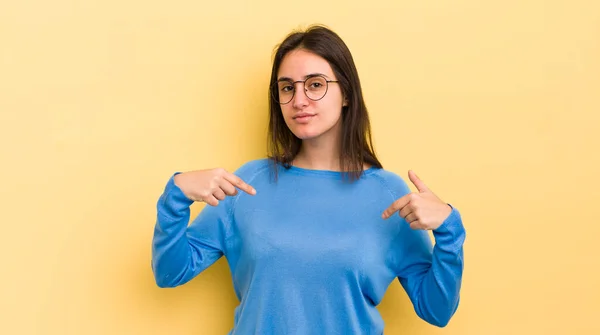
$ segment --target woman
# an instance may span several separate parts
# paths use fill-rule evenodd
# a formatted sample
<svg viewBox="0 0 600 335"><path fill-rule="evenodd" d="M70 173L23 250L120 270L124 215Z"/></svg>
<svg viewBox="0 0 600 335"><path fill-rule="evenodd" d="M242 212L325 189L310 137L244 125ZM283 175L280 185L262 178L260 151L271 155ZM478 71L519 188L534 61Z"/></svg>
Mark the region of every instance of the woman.
<svg viewBox="0 0 600 335"><path fill-rule="evenodd" d="M248 162L232 173L220 168L176 173L169 180L157 206L158 215L153 242L153 270L158 287L174 287L186 283L223 256L228 260L235 291L241 302L235 311L233 334L383 334L383 321L376 308L390 283L397 278L409 296L418 315L429 323L442 327L446 325L458 307L463 267L463 247L465 232L459 212L441 200L410 170L409 177L419 191L412 194L402 177L383 169L372 148L369 121L356 68L348 48L336 34L325 27L315 26L303 32L292 33L278 46L273 63L270 91L269 157ZM190 212L189 207L196 200L208 204L188 227ZM435 239L434 248L426 231L432 229Z"/></svg>

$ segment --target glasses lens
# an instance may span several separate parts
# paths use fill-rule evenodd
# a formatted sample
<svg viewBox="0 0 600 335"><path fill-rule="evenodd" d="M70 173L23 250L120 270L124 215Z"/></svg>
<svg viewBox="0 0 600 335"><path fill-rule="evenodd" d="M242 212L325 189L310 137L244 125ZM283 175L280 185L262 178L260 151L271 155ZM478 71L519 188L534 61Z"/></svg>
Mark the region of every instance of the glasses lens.
<svg viewBox="0 0 600 335"><path fill-rule="evenodd" d="M318 100L324 97L327 91L327 82L324 77L316 76L317 77L312 77L306 80L305 85L306 94L310 99L314 100Z"/></svg>
<svg viewBox="0 0 600 335"><path fill-rule="evenodd" d="M279 81L275 83L273 90L274 99L279 103L284 104L290 102L293 97L294 93L294 84L290 81L285 80L283 81Z"/></svg>

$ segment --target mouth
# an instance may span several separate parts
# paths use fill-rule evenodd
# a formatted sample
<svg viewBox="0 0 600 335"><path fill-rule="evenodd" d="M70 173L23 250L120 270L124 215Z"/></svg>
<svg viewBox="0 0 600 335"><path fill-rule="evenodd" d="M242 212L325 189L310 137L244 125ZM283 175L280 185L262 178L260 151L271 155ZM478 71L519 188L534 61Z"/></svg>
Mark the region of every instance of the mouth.
<svg viewBox="0 0 600 335"><path fill-rule="evenodd" d="M315 116L315 114L301 113L300 114L294 115L293 118L295 120L301 121L304 120L308 120Z"/></svg>

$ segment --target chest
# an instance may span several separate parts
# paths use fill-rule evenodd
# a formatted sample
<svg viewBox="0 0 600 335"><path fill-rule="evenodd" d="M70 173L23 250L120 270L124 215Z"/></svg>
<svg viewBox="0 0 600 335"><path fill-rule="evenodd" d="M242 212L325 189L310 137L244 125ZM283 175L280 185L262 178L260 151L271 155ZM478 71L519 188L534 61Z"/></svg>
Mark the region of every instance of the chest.
<svg viewBox="0 0 600 335"><path fill-rule="evenodd" d="M308 267L329 271L336 270L343 272L368 272L374 268L384 267L391 242L397 233L397 227L380 218L384 208L380 208L367 200L354 198L342 199L325 199L315 196L308 198L284 198L274 199L266 205L242 209L235 212L235 226L240 252L245 261L253 264L258 267L277 267L284 269L289 266Z"/></svg>

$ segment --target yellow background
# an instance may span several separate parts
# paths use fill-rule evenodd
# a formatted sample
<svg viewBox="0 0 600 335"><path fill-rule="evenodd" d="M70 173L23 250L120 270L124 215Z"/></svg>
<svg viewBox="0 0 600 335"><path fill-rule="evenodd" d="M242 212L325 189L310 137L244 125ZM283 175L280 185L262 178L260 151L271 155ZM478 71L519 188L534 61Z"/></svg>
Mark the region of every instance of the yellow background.
<svg viewBox="0 0 600 335"><path fill-rule="evenodd" d="M155 204L172 172L221 166L232 171L245 161L264 156L267 119L267 88L272 49L291 29L321 22L336 30L348 44L357 63L373 125L376 148L385 167L404 176L412 168L440 196L460 209L467 229L464 281L460 309L445 330L420 322L397 281L390 287L381 306L388 334L600 334L600 262L597 242L600 230L600 1L476 1L313 1L285 2L260 0L231 2L179 0L169 1L107 0L5 1L0 5L0 189L1 219L0 334L225 334L232 324L235 299L226 262L222 260L188 284L175 289L157 289L150 268L150 248L155 216ZM193 216L202 208L194 205Z"/></svg>

